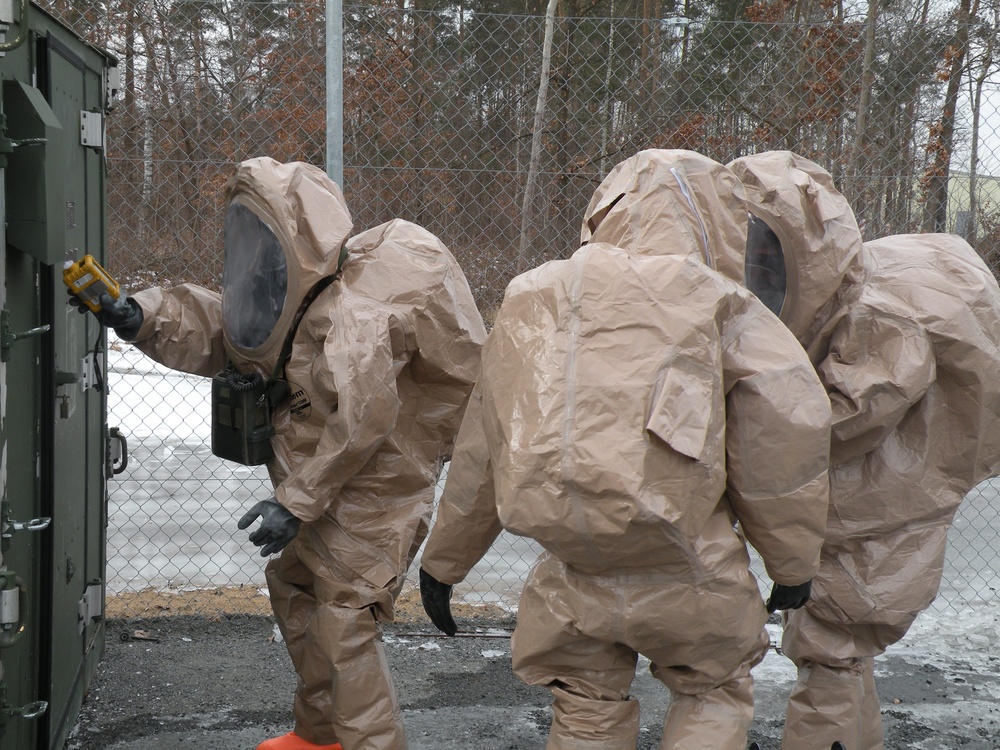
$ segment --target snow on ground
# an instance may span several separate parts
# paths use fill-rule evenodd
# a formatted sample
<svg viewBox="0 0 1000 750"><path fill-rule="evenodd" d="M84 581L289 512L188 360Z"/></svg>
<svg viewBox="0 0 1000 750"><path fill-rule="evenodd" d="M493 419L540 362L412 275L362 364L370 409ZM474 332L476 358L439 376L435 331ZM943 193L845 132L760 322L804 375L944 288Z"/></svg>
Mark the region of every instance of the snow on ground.
<svg viewBox="0 0 1000 750"><path fill-rule="evenodd" d="M913 659L942 668L952 668L957 654L961 654L969 669L978 672L997 671L997 662L1000 657L1000 607L995 602L990 604L983 603L976 607L967 607L956 613L950 611L942 612L932 608L922 613L901 642L889 648L887 655Z"/></svg>
<svg viewBox="0 0 1000 750"><path fill-rule="evenodd" d="M129 437L138 440L153 437L182 441L199 440L208 442L211 438L210 412L211 384L209 379L178 372L158 364L133 346L119 341L112 330L109 334L108 381L110 393L108 401L109 424L120 426Z"/></svg>

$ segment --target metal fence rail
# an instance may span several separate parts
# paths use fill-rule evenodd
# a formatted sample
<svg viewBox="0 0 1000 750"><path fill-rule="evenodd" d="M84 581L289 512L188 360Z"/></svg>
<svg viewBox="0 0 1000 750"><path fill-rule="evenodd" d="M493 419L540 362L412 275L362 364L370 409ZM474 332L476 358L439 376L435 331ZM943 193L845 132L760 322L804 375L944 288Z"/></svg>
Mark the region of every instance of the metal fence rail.
<svg viewBox="0 0 1000 750"><path fill-rule="evenodd" d="M359 229L399 216L420 223L443 238L461 262L488 322L515 273L576 250L582 213L599 180L616 162L645 147L692 148L724 162L749 152L777 148L796 150L828 167L857 212L867 239L905 231L950 231L966 236L995 270L1000 262L1000 12L994 3L970 19L959 8L904 2L845 12L842 3L762 2L737 10L723 3L690 2L688 17L660 14L660 3L619 0L591 3L585 16L567 1L555 20L544 116L536 120L543 52L544 3L471 0L402 3L381 1L344 7L345 193ZM43 5L120 58L123 81L119 107L108 123L110 259L129 289L192 281L216 288L221 278L222 191L236 161L257 155L322 164L325 156L323 0L50 0ZM113 354L111 410L136 444L130 468L112 490L110 590L261 585L260 565L233 521L249 500L267 492L265 475L220 462L206 448L205 384L162 372L127 348ZM991 526L998 525L994 488L985 485L973 493L956 522L947 576L937 607L954 609L995 599ZM534 552L507 540L470 583L470 595L484 599L508 597ZM533 137L543 146L537 165L530 160ZM124 613L142 614L146 605L135 598Z"/></svg>

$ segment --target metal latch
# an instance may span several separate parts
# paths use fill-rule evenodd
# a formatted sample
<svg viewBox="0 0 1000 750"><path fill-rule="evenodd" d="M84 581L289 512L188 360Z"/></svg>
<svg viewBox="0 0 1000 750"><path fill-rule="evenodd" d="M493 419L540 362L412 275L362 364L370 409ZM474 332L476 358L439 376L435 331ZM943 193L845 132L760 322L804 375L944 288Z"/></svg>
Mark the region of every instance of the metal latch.
<svg viewBox="0 0 1000 750"><path fill-rule="evenodd" d="M2 539L7 540L12 537L14 532L21 531L27 531L31 532L44 530L51 524L51 517L39 517L31 519L27 521L18 521L10 517L10 507L8 503L4 502L2 506Z"/></svg>
<svg viewBox="0 0 1000 750"><path fill-rule="evenodd" d="M48 139L43 137L24 138L17 140L12 140L6 136L7 126L7 119L5 115L0 112L0 157L4 158L3 166L6 165L6 156L13 153L13 149L25 146L31 146L44 145L48 143Z"/></svg>
<svg viewBox="0 0 1000 750"><path fill-rule="evenodd" d="M26 620L28 606L27 589L22 579L11 570L0 571L0 648L4 648L14 645L23 635L26 629Z"/></svg>
<svg viewBox="0 0 1000 750"><path fill-rule="evenodd" d="M23 719L28 720L37 718L41 716L46 712L49 705L47 701L34 701L18 708L3 709L10 715L19 716Z"/></svg>
<svg viewBox="0 0 1000 750"><path fill-rule="evenodd" d="M40 335L49 331L51 326L47 324L40 326L21 332L14 332L10 330L9 311L3 308L0 312L0 361L7 361L9 356L8 352L15 342L30 337Z"/></svg>
<svg viewBox="0 0 1000 750"><path fill-rule="evenodd" d="M22 719L29 720L37 718L45 714L49 705L47 701L34 701L19 707L9 707L7 700L7 691L5 683L0 682L0 738L5 732L7 723L12 719L18 717Z"/></svg>
<svg viewBox="0 0 1000 750"><path fill-rule="evenodd" d="M9 548L11 539L15 532L22 531L35 532L44 530L51 524L51 517L40 517L31 519L27 521L19 521L10 517L10 504L4 500L0 506L0 551L4 552Z"/></svg>
<svg viewBox="0 0 1000 750"><path fill-rule="evenodd" d="M9 708L3 709L4 713L10 716L20 716L20 718L28 720L40 717L46 712L49 705L47 701L34 701L18 708Z"/></svg>
<svg viewBox="0 0 1000 750"><path fill-rule="evenodd" d="M89 623L93 620L100 619L103 615L103 587L100 581L88 584L83 597L78 604L78 630L81 635Z"/></svg>

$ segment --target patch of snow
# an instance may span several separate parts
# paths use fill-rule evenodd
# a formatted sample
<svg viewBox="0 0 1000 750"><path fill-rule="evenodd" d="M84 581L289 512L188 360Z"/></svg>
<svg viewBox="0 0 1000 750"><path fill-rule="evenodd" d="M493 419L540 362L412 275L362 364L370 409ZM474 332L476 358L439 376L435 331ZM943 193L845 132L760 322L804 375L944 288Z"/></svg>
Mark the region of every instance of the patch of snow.
<svg viewBox="0 0 1000 750"><path fill-rule="evenodd" d="M903 640L888 649L888 653L937 665L950 664L953 672L956 660L967 663L970 670L979 672L985 669L996 672L1000 655L995 646L1000 640L1000 605L993 603L983 603L973 607L967 607L956 613L944 613L930 608L919 616Z"/></svg>

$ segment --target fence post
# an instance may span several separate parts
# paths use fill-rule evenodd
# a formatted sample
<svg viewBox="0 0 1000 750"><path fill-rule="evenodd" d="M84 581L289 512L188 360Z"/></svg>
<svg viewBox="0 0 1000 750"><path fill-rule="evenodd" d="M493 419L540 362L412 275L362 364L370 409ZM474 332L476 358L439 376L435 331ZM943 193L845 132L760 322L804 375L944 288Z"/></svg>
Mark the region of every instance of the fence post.
<svg viewBox="0 0 1000 750"><path fill-rule="evenodd" d="M344 170L343 147L343 15L342 0L326 0L326 171L329 177L343 189Z"/></svg>

